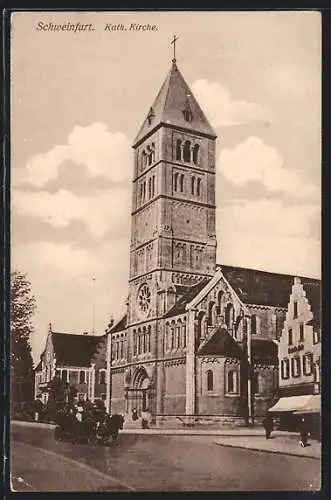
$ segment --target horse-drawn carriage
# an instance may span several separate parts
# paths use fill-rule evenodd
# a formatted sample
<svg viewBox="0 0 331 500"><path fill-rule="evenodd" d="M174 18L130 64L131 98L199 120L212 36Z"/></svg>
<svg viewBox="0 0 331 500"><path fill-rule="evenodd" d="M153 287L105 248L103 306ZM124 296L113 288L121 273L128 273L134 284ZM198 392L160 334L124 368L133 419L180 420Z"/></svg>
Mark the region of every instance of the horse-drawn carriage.
<svg viewBox="0 0 331 500"><path fill-rule="evenodd" d="M71 441L73 443L82 443L89 444L94 443L107 444L116 442L120 429L123 429L124 420L123 416L118 414L110 415L106 413L96 414L92 412L88 411L77 412L75 408L65 407L58 412L57 417L57 424L55 430L55 440Z"/></svg>

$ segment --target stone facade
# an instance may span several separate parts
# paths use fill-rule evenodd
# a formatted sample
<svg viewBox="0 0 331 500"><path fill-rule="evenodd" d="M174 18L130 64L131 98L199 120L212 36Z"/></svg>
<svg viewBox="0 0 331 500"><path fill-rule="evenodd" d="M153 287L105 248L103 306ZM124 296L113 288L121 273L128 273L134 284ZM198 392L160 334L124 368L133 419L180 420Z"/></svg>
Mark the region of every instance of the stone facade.
<svg viewBox="0 0 331 500"><path fill-rule="evenodd" d="M173 419L188 423L213 420L242 422L262 417L278 395L278 342L282 331L293 280L290 276L225 266L216 266L216 250L215 159L216 135L188 87L174 60L170 71L133 144L134 160L131 226L129 290L126 313L109 331L109 369L111 411L125 413L128 420L133 408L150 410L154 421L161 422Z"/></svg>

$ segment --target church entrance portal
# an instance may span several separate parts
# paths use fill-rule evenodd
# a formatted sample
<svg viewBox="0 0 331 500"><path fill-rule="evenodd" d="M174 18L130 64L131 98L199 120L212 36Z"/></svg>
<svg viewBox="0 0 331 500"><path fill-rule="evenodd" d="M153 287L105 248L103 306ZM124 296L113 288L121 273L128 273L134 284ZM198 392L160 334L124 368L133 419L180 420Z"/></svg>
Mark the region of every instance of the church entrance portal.
<svg viewBox="0 0 331 500"><path fill-rule="evenodd" d="M137 410L138 416L140 416L142 411L148 410L149 402L149 391L150 381L145 368L140 367L136 371L133 377L132 386L131 388L126 388L126 409L128 414L132 416L132 410L135 409Z"/></svg>

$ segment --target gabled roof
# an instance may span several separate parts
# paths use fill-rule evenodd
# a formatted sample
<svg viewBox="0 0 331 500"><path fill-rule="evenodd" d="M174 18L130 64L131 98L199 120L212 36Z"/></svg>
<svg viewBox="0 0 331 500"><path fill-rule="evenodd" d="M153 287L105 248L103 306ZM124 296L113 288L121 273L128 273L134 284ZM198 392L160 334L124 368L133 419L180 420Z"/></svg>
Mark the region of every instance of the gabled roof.
<svg viewBox="0 0 331 500"><path fill-rule="evenodd" d="M134 142L134 147L148 134L161 124L171 125L207 135L212 137L216 137L216 133L212 128L178 68L176 62L173 62L170 70L155 100L146 117ZM192 121L185 121L183 110L189 110L192 114Z"/></svg>
<svg viewBox="0 0 331 500"><path fill-rule="evenodd" d="M224 327L217 326L214 331L207 341L200 346L198 350L198 355L222 355L238 359L244 359L244 353L239 345L228 332Z"/></svg>
<svg viewBox="0 0 331 500"><path fill-rule="evenodd" d="M211 278L204 278L196 284L188 288L188 290L179 299L174 305L165 315L166 318L174 316L185 313L186 309L186 305L191 302L196 295L207 285Z"/></svg>
<svg viewBox="0 0 331 500"><path fill-rule="evenodd" d="M272 306L287 308L294 281L294 276L238 267L221 265L221 269L224 275L243 303L248 304ZM314 286L318 285L321 281L310 278L300 278L305 287L305 283L310 283Z"/></svg>
<svg viewBox="0 0 331 500"><path fill-rule="evenodd" d="M127 323L127 314L126 314L110 329L110 333L120 332L121 331L125 330Z"/></svg>
<svg viewBox="0 0 331 500"><path fill-rule="evenodd" d="M105 336L80 335L56 332L52 332L52 341L55 353L56 360L58 365L66 366L89 367L92 359L97 350L97 346L101 343Z"/></svg>

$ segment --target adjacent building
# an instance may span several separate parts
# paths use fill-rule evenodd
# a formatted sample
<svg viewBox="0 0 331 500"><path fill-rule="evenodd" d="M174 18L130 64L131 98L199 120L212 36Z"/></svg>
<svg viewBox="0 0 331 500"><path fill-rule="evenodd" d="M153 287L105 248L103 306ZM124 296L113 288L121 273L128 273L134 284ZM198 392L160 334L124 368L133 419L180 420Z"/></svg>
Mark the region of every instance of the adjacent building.
<svg viewBox="0 0 331 500"><path fill-rule="evenodd" d="M320 420L321 405L320 388L321 353L321 326L320 322L321 304L321 296L320 281L295 278L292 288L287 312L279 343L279 400L269 411L280 417L280 423L283 428L290 428L295 427L299 416L306 415L315 430Z"/></svg>
<svg viewBox="0 0 331 500"><path fill-rule="evenodd" d="M87 334L74 334L55 332L50 325L45 347L40 357L40 361L35 369L35 397L41 396L44 403L48 402L49 384L57 372L63 381L67 382L77 390L77 397L80 393L84 398L88 398L93 401L97 398L106 400L106 336L94 336Z"/></svg>

